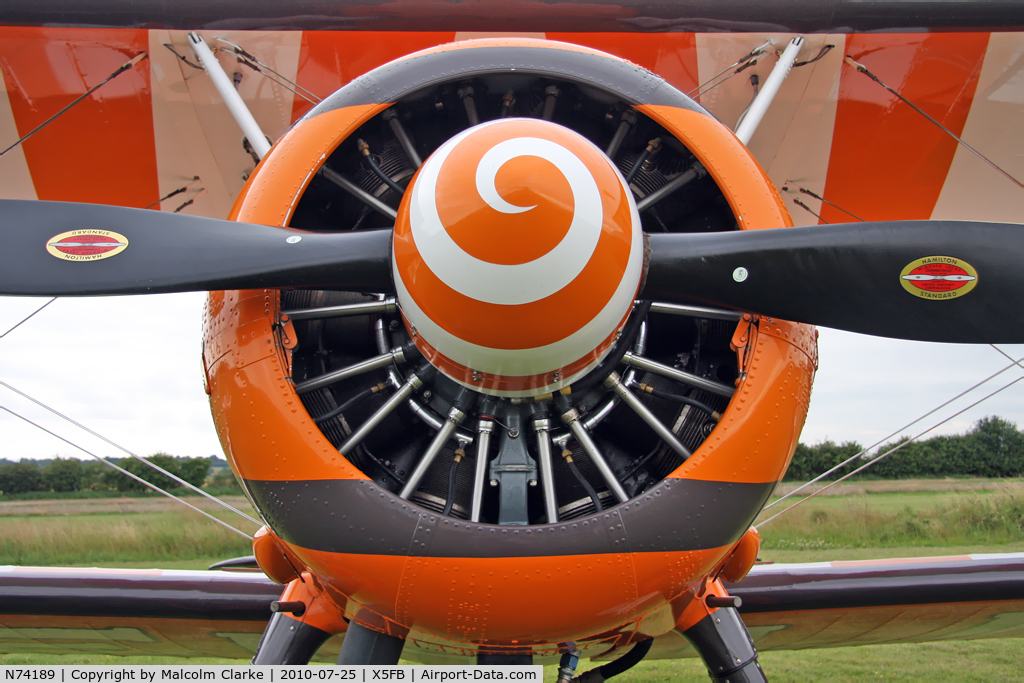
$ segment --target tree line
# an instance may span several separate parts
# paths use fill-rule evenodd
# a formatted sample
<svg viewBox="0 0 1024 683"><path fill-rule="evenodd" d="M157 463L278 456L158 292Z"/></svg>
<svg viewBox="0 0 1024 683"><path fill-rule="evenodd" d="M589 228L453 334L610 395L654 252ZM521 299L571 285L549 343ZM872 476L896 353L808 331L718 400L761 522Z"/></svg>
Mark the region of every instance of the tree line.
<svg viewBox="0 0 1024 683"><path fill-rule="evenodd" d="M137 480L98 461L84 461L73 458L55 458L44 462L26 459L16 462L7 461L0 463L0 494L17 494L37 492L119 491L124 492L150 490ZM181 457L158 453L144 459L194 486L212 488L237 488L237 483L229 468L212 471L213 458ZM109 459L126 471L165 490L183 488L180 483L133 458Z"/></svg>
<svg viewBox="0 0 1024 683"><path fill-rule="evenodd" d="M954 476L997 478L1024 476L1024 434L1010 421L993 416L980 419L966 434L939 436L908 444L856 476L891 479ZM25 459L19 462L0 461L0 494L15 494L35 492L118 491L142 491L148 488L140 482L97 461L57 458L43 462ZM839 444L827 440L812 446L798 444L784 480L810 480L866 450L860 443L850 441ZM224 463L219 458L179 457L158 453L145 459L195 486L210 488L239 488L231 470L225 467L213 470L212 463ZM131 457L112 461L129 472L164 489L182 488L180 484ZM825 478L831 480L841 477L886 452L909 441L909 437L902 437L856 459Z"/></svg>
<svg viewBox="0 0 1024 683"><path fill-rule="evenodd" d="M996 478L1024 476L1024 435L1013 422L991 415L980 420L965 434L939 436L911 443L909 437L901 437L857 458L824 479L834 480L899 446L903 447L854 477L882 478L887 479L941 477L977 477ZM798 444L784 480L810 480L864 451L862 444L850 441L840 444L827 440L812 446Z"/></svg>

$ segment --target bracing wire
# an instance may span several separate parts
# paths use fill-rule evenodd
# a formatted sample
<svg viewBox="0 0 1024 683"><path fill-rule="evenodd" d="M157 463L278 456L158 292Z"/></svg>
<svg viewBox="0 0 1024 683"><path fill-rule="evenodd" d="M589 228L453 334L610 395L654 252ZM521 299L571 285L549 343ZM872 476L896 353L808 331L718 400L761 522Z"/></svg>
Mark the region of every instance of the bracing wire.
<svg viewBox="0 0 1024 683"><path fill-rule="evenodd" d="M822 202L850 216L860 222L866 222L864 219L852 213L812 191L799 185L792 181L787 181L781 190L785 192L790 192L789 185L796 187L798 191ZM792 201L801 206L814 215L820 217L808 208L806 205L794 198ZM829 222L822 218L822 221Z"/></svg>
<svg viewBox="0 0 1024 683"><path fill-rule="evenodd" d="M862 64L854 60L851 56L847 55L844 60L859 72L870 78L920 114L957 142L993 168L1020 188L1024 189L1023 183L972 146L967 143L937 120L918 107L893 88L885 83Z"/></svg>
<svg viewBox="0 0 1024 683"><path fill-rule="evenodd" d="M214 40L229 46L232 52L239 58L240 62L293 92L312 104L317 104L323 100L296 82L289 79L236 44L217 36ZM270 73L286 83L271 77Z"/></svg>
<svg viewBox="0 0 1024 683"><path fill-rule="evenodd" d="M750 66L756 64L755 58L763 54L765 50L774 43L770 39L742 57L709 79L705 81L686 94L692 98L698 97L728 80ZM718 79L734 69L735 70L720 81ZM707 85L713 83L713 85Z"/></svg>
<svg viewBox="0 0 1024 683"><path fill-rule="evenodd" d="M187 507L229 530L252 541L252 536L236 528L164 490L102 457L74 443L39 424L15 412L4 406L0 406L0 409L18 418L98 460L104 464L128 476L142 484Z"/></svg>
<svg viewBox="0 0 1024 683"><path fill-rule="evenodd" d="M268 69L264 70L244 57L237 57L239 62L276 84L298 96L305 100L311 104L315 105L319 103L320 99L312 99L290 85L294 83L282 77L276 77L270 74Z"/></svg>
<svg viewBox="0 0 1024 683"><path fill-rule="evenodd" d="M877 456L858 468L810 494L792 505L756 525L754 529L759 529L768 523L839 483L865 470L912 443L934 430L999 393L1024 380L1024 375L999 388L950 416L882 454Z"/></svg>
<svg viewBox="0 0 1024 683"><path fill-rule="evenodd" d="M825 219L819 214L815 212L808 206L803 202L796 198L791 198L792 202L806 211L817 218L825 224L830 224L830 222Z"/></svg>
<svg viewBox="0 0 1024 683"><path fill-rule="evenodd" d="M1012 363L985 378L934 408L913 421L903 426L852 456L846 460L769 504L765 506L764 510L770 509L784 500L796 494L800 491L814 484L852 462L860 458L873 449L877 447L933 414L952 403L1001 374L1014 367L1019 367L1024 358L1016 360L1008 356ZM1005 355L1000 349L992 345L996 350Z"/></svg>
<svg viewBox="0 0 1024 683"><path fill-rule="evenodd" d="M1011 356L1001 349L994 344L990 343L989 346L998 352L1006 358L1015 364L1023 368L1024 358L1018 360L1014 360Z"/></svg>
<svg viewBox="0 0 1024 683"><path fill-rule="evenodd" d="M40 306L27 316L3 333L0 337L2 339L26 322L40 312L49 305L55 301L57 297L53 297Z"/></svg>
<svg viewBox="0 0 1024 683"><path fill-rule="evenodd" d="M200 177L197 174L188 184L178 188L163 196L159 199L144 208L146 209L150 209L170 198L185 192L195 184L200 181Z"/></svg>
<svg viewBox="0 0 1024 683"><path fill-rule="evenodd" d="M262 526L261 522L214 496L127 449L40 401L27 394L4 381L0 381L0 386L4 387L41 407L49 412L81 429L161 473L185 487L190 489L253 523ZM70 444L87 453L92 454L75 445ZM172 495L164 493L177 500L181 500ZM186 505L184 501L179 501Z"/></svg>
<svg viewBox="0 0 1024 683"><path fill-rule="evenodd" d="M139 53L112 73L102 81L89 89L70 103L25 135L2 151L0 151L0 156L2 156L11 150L24 142L82 101L88 97L98 89L118 76L122 73L132 68L143 59L147 56L147 52L144 51Z"/></svg>

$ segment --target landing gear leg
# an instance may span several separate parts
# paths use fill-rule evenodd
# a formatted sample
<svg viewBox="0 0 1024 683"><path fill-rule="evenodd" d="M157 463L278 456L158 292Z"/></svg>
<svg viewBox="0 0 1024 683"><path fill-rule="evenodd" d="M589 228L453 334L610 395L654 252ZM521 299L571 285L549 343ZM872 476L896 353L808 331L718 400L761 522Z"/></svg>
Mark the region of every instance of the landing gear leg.
<svg viewBox="0 0 1024 683"><path fill-rule="evenodd" d="M384 634L362 626L353 621L348 626L337 663L341 665L394 665L398 663L405 643L404 639Z"/></svg>
<svg viewBox="0 0 1024 683"><path fill-rule="evenodd" d="M281 611L273 615L258 645L252 664L306 665L319 648L332 634L298 620Z"/></svg>
<svg viewBox="0 0 1024 683"><path fill-rule="evenodd" d="M731 683L762 683L768 680L757 661L758 655L751 638L736 609L730 607L716 609L682 633L699 654L705 664L712 679L716 681L723 681L727 680Z"/></svg>

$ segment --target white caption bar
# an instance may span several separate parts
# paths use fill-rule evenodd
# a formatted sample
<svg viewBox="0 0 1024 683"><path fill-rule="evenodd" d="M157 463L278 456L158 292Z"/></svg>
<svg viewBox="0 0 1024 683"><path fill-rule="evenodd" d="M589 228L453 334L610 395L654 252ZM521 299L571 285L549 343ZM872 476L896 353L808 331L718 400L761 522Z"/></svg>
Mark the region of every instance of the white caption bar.
<svg viewBox="0 0 1024 683"><path fill-rule="evenodd" d="M384 681L407 683L442 683L456 681L543 681L543 667L539 665L511 666L442 666L438 665L356 666L263 666L193 665L91 665L21 666L1 665L0 670L0 683L14 682L31 683L162 683L178 681L259 681L265 683L286 683L290 681L343 681L362 682Z"/></svg>

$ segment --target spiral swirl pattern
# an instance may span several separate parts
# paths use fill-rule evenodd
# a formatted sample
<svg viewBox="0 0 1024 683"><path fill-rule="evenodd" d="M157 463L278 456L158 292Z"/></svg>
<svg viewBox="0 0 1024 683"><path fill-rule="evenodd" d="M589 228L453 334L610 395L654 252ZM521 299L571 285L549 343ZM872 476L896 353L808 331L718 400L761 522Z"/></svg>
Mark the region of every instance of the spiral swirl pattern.
<svg viewBox="0 0 1024 683"><path fill-rule="evenodd" d="M501 119L470 128L446 142L426 161L406 193L396 224L393 267L400 308L418 347L433 364L456 381L486 393L504 396L527 396L558 390L584 374L607 353L632 305L642 275L643 253L641 227L631 192L610 160L587 139L554 123L532 119Z"/></svg>

